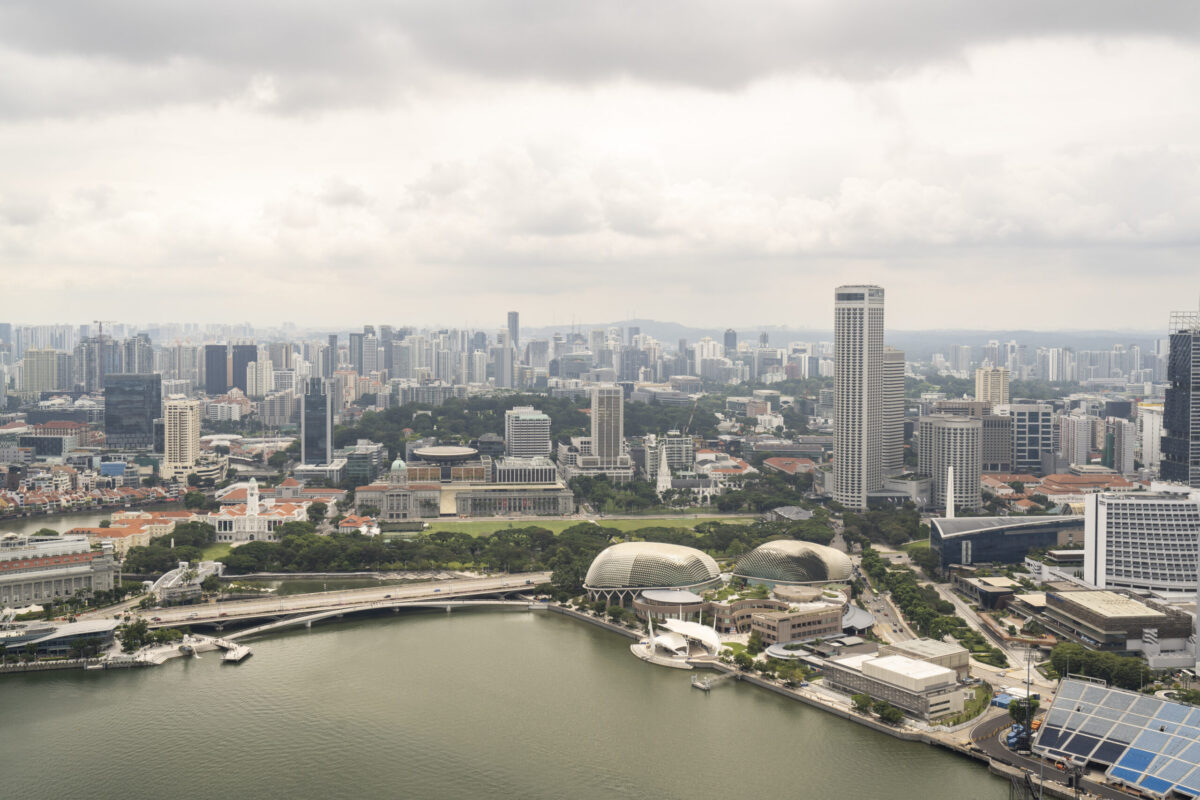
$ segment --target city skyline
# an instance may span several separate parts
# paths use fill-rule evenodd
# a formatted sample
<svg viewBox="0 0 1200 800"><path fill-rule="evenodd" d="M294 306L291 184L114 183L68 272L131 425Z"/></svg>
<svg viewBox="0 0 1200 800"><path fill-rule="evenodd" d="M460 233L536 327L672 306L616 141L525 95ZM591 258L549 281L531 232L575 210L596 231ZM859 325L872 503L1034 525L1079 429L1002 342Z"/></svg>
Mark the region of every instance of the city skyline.
<svg viewBox="0 0 1200 800"><path fill-rule="evenodd" d="M383 318L399 298L419 298L407 315L414 324L498 325L493 308L519 308L527 321L566 326L572 318L652 316L696 325L718 295L729 319L779 325L825 318L821 300L836 284L867 283L889 286L889 318L897 331L918 328L935 306L938 327L967 327L979 318L982 285L1006 327L1082 329L1102 320L1129 329L1156 330L1162 295L1194 297L1200 112L1191 101L1200 66L1195 9L1186 4L1160 4L1153 15L1115 4L1051 13L1030 2L995 11L919 4L884 38L865 3L806 9L780 3L761 6L758 25L730 26L718 9L667 4L633 37L622 13L563 3L552 19L465 8L290 8L281 27L263 5L116 8L30 4L4 11L0 53L15 81L0 83L0 140L10 156L0 190L0 252L27 322L136 315L343 324L353 314ZM1071 304L1040 288L1047 274L1071 286ZM268 293L246 290L253 276L274 276ZM480 25L499 33L481 40L468 33ZM691 37L672 36L685 16Z"/></svg>

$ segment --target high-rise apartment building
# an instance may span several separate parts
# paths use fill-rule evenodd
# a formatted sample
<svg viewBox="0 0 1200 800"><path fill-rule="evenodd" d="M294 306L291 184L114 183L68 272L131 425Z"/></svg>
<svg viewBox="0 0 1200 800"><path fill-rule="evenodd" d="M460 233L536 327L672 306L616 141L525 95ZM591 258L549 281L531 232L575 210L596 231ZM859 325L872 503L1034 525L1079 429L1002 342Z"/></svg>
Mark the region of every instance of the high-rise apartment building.
<svg viewBox="0 0 1200 800"><path fill-rule="evenodd" d="M185 476L195 467L200 455L201 406L198 400L191 400L181 396L172 396L164 403L164 454L161 471L163 476L169 478L177 478Z"/></svg>
<svg viewBox="0 0 1200 800"><path fill-rule="evenodd" d="M305 390L301 397L301 463L306 464L326 464L331 460L333 451L333 433L334 403L329 395L330 386L323 378L310 378L306 383Z"/></svg>
<svg viewBox="0 0 1200 800"><path fill-rule="evenodd" d="M835 354L834 499L847 508L864 510L867 506L867 494L882 487L883 425L883 384L884 289L876 286L841 286L835 290Z"/></svg>
<svg viewBox="0 0 1200 800"><path fill-rule="evenodd" d="M1139 428L1141 460L1145 468L1151 471L1154 475L1158 475L1161 459L1161 440L1163 432L1163 404L1146 402L1137 404L1137 424Z"/></svg>
<svg viewBox="0 0 1200 800"><path fill-rule="evenodd" d="M918 422L918 459L920 472L930 476L932 483L931 504L946 509L951 468L953 468L954 509L977 510L982 506L980 482L982 461L982 420L977 417L949 414L935 414L921 417Z"/></svg>
<svg viewBox="0 0 1200 800"><path fill-rule="evenodd" d="M1006 368L998 367L979 369L975 370L975 400L990 402L993 406L1009 404L1010 400L1009 384L1010 380L1010 371Z"/></svg>
<svg viewBox="0 0 1200 800"><path fill-rule="evenodd" d="M617 386L597 386L592 391L591 414L591 440L592 454L599 459L598 466L603 469L617 466L624 451L624 398L622 389Z"/></svg>
<svg viewBox="0 0 1200 800"><path fill-rule="evenodd" d="M1200 312L1176 312L1171 315L1167 374L1168 386L1166 390L1163 420L1164 434L1161 441L1161 455L1160 474L1164 480L1176 482L1195 488L1200 488Z"/></svg>
<svg viewBox="0 0 1200 800"><path fill-rule="evenodd" d="M36 395L41 393L70 390L72 383L71 354L51 349L29 349L24 352L21 381L22 390L29 395Z"/></svg>
<svg viewBox="0 0 1200 800"><path fill-rule="evenodd" d="M1060 452L1063 459L1067 465L1088 465L1093 442L1093 429L1096 418L1079 412L1075 412L1068 415L1064 415L1059 418L1059 428Z"/></svg>
<svg viewBox="0 0 1200 800"><path fill-rule="evenodd" d="M1123 475L1134 474L1135 460L1136 426L1131 421L1115 417L1111 417L1104 421L1105 439L1103 454L1103 464Z"/></svg>
<svg viewBox="0 0 1200 800"><path fill-rule="evenodd" d="M505 451L508 456L525 458L541 456L548 457L551 452L551 420L548 415L530 406L522 406L507 410L505 416Z"/></svg>
<svg viewBox="0 0 1200 800"><path fill-rule="evenodd" d="M904 351L886 346L883 351L883 437L882 466L884 475L894 475L904 471L905 364Z"/></svg>
<svg viewBox="0 0 1200 800"><path fill-rule="evenodd" d="M161 374L127 374L117 373L106 375L104 381L104 394L105 402L104 417L105 445L111 448L150 449L154 446L154 421L162 416Z"/></svg>
<svg viewBox="0 0 1200 800"><path fill-rule="evenodd" d="M227 345L221 344L210 344L204 346L204 366L205 370L204 387L206 394L213 397L224 394L231 385L229 378L229 358Z"/></svg>
<svg viewBox="0 0 1200 800"><path fill-rule="evenodd" d="M1122 589L1160 594L1191 595L1197 591L1197 562L1200 555L1200 493L1177 484L1153 483L1150 492L1088 494L1085 498L1084 581L1101 589Z"/></svg>

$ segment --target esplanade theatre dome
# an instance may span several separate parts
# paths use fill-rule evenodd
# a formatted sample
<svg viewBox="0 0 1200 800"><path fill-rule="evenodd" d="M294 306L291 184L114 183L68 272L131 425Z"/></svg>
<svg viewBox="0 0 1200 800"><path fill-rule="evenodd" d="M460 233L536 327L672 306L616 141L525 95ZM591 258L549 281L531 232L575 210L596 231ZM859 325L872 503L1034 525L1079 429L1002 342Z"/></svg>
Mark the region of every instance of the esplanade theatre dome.
<svg viewBox="0 0 1200 800"><path fill-rule="evenodd" d="M719 568L714 559L698 549L672 544L648 542L627 542L611 546L600 553L591 564L585 579L585 587L591 589L700 588L715 584L720 580Z"/></svg>
<svg viewBox="0 0 1200 800"><path fill-rule="evenodd" d="M739 559L734 570L734 575L752 582L756 581L773 584L807 583L849 580L853 571L849 556L833 548L809 542L792 540L776 540L762 544Z"/></svg>

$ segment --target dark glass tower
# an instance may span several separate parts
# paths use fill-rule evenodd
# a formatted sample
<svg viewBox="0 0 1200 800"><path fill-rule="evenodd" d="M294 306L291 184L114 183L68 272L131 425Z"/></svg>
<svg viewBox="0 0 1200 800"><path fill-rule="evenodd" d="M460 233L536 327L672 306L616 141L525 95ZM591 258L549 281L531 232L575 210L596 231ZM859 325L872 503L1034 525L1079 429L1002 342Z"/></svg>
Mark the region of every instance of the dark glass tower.
<svg viewBox="0 0 1200 800"><path fill-rule="evenodd" d="M1165 395L1160 473L1162 479L1200 488L1200 312L1176 312L1171 315L1170 340L1167 369L1168 386Z"/></svg>
<svg viewBox="0 0 1200 800"><path fill-rule="evenodd" d="M231 369L232 373L230 385L239 389L244 393L247 392L247 366L257 361L258 357L258 347L253 344L236 344L231 346Z"/></svg>
<svg viewBox="0 0 1200 800"><path fill-rule="evenodd" d="M328 395L326 382L320 378L310 378L306 383L302 397L301 420L301 458L303 464L327 464L332 458L333 406Z"/></svg>
<svg viewBox="0 0 1200 800"><path fill-rule="evenodd" d="M133 449L151 449L154 445L154 420L162 416L161 374L124 374L118 373L105 375L104 382L105 411L104 420L106 444L110 448Z"/></svg>
<svg viewBox="0 0 1200 800"><path fill-rule="evenodd" d="M228 381L229 376L228 355L227 346L223 344L217 345L210 344L204 346L205 385L205 393L210 396L217 396L225 393L230 385Z"/></svg>

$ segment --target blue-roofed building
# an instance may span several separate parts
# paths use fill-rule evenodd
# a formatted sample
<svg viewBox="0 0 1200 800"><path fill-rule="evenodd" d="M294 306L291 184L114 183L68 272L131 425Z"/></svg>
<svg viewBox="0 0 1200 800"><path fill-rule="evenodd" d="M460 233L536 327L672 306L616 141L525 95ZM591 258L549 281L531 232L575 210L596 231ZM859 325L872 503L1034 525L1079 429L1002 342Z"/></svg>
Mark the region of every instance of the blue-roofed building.
<svg viewBox="0 0 1200 800"><path fill-rule="evenodd" d="M1121 783L1151 798L1200 797L1200 708L1084 680L1067 679L1062 682L1033 744L1034 752L1043 756L1094 768L1105 768L1108 780Z"/></svg>

